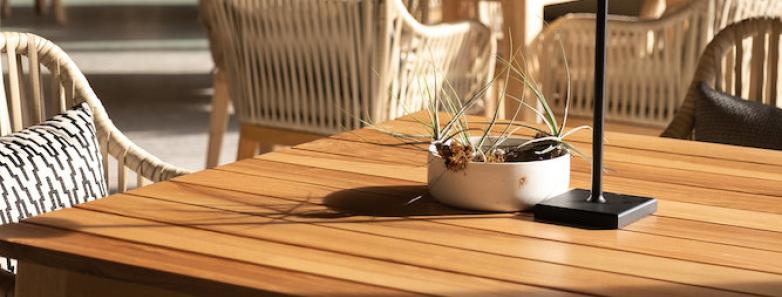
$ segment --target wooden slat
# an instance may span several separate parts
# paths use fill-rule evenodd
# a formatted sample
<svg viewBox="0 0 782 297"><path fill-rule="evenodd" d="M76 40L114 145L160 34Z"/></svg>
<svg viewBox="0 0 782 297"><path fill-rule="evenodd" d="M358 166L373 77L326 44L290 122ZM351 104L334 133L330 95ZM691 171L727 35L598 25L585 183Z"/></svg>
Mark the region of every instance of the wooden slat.
<svg viewBox="0 0 782 297"><path fill-rule="evenodd" d="M10 102L9 106L11 125L14 132L21 130L23 128L21 103L23 90L22 79L19 75L22 65L18 65L15 50L12 46L7 46L7 55L6 55L8 74L8 92L10 96Z"/></svg>
<svg viewBox="0 0 782 297"><path fill-rule="evenodd" d="M171 289L188 293L198 296L257 296L260 290L270 294L277 293L316 296L349 294L356 291L375 292L370 294L386 295L405 294L406 292L363 285L358 283L342 281L331 278L216 258L212 256L202 255L114 239L36 225L23 223L19 224L3 225L0 237L5 244L0 245L0 250L3 254L22 260L28 260L46 264L53 267L66 267L72 271L98 275L114 279ZM226 273L225 267L231 267L230 273Z"/></svg>
<svg viewBox="0 0 782 297"><path fill-rule="evenodd" d="M305 181L312 184L325 185L344 189L355 188L360 188L365 191L380 191L384 187L392 187L397 191L407 191L413 196L420 195L424 190L425 184L379 177L355 174L343 171L326 170L320 168L259 160L249 160L224 166L220 169L252 175L272 177L278 179L292 181ZM680 238L782 252L782 233L750 229L721 224L716 224L664 217L655 216L626 227L627 229ZM154 192L155 187L163 187L169 184L160 184L150 188L140 189L136 192L145 195L151 195L149 191ZM663 253L669 247L650 244L649 245L663 248ZM313 199L309 202L316 203L317 199ZM639 185L630 184L631 188ZM724 236L724 234L734 234L731 236ZM646 223L650 221L655 223Z"/></svg>
<svg viewBox="0 0 782 297"><path fill-rule="evenodd" d="M581 294L604 296L782 296L782 203L782 153L763 150L610 133L606 182L606 190L659 197L659 212L621 230L583 230L534 222L528 213L482 213L451 208L432 201L426 189L426 144L408 145L380 132L364 129L208 170L27 220L21 224L0 227L0 254L15 256L27 262L161 288L178 288L194 295L208 295L224 287L245 295L255 292L308 295L523 295L572 296ZM571 186L589 186L589 164L576 160L572 161ZM422 127L408 118L380 125L409 132ZM589 142L588 132L574 134L571 141L585 148Z"/></svg>
<svg viewBox="0 0 782 297"><path fill-rule="evenodd" d="M231 220L226 221L225 217L206 220L209 216L201 215L201 219L188 226L179 226L79 209L64 209L27 220L31 223L49 226L122 240L136 242L200 254L213 255L232 260L325 276L331 276L345 280L355 281L365 284L435 295L451 295L461 293L476 295L486 295L499 294L511 296L552 292L548 290L521 284L517 284L447 272L318 250L292 245L235 236L197 229L194 227L214 225L232 225ZM260 225L245 225L237 224L238 227L257 229L266 226ZM240 215L231 219L241 219ZM554 295L563 293L553 291Z"/></svg>
<svg viewBox="0 0 782 297"><path fill-rule="evenodd" d="M418 242L439 234L447 241L448 234L465 230L422 224L416 226L430 229L430 233L415 237L414 241L391 238L372 224L355 232L346 231L337 227L343 225L330 221L320 225L294 222L295 217L312 215L315 222L323 220L316 216L320 214L328 215L323 207L311 209L295 203L288 209L282 207L278 210L273 209L283 204L277 199L264 200L257 196L254 203L276 205L267 209L271 213L264 215L257 212L222 212L217 209L149 199L120 196L106 199L83 206L89 209L185 225L239 236L286 243L353 255L485 277L525 283L532 281L530 270L537 271L537 284L563 289L572 288L586 293L605 294L609 292L588 289L589 283L580 283L575 274L593 274L598 277L601 271L613 271L621 274L604 276L637 284L647 282L633 278L628 278L626 274L645 276L651 279L666 279L672 282L695 284L706 287L715 286L722 289L764 294L769 294L776 287L738 286L728 285L720 287L720 283L729 283L728 279L719 282L720 277L731 277L730 281L741 283L764 279L773 284L776 278L782 279L782 275L777 275L688 262L595 248L517 237L506 237L502 240L479 232L475 236L505 247L505 255L499 255L482 250L459 249ZM695 293L702 289L661 283L658 285L673 287L670 291ZM568 266L592 268L594 272L581 271ZM547 263L556 263L564 260L567 266L559 267ZM546 271L558 270L557 276L547 275ZM231 218L231 224L221 224L226 218ZM456 262L435 259L462 259ZM455 243L459 241L452 238L448 242ZM158 209L154 213L147 209ZM396 230L398 234L406 230ZM438 255L434 260L431 255ZM563 259L562 254L569 255Z"/></svg>
<svg viewBox="0 0 782 297"><path fill-rule="evenodd" d="M193 295L140 284L116 280L48 266L31 262L22 261L17 264L14 296L37 297L56 297L83 296L87 295L96 296L128 297L145 296L168 297L193 297ZM42 283L47 284L42 287Z"/></svg>
<svg viewBox="0 0 782 297"><path fill-rule="evenodd" d="M405 168L399 165L377 164L369 165L360 161L337 160L323 156L301 156L281 152L257 157L262 159L330 169L347 171L366 175L385 176L415 182L426 183L426 171L424 167L417 168L409 167ZM747 228L763 228L760 230L780 231L782 228L776 222L782 220L782 215L756 212L748 212L724 208L718 212L732 214L730 221ZM570 186L579 187L588 187L588 176L580 175L573 173ZM696 213L701 211L714 212L715 207L688 203L686 206L688 210ZM676 217L683 212L667 212L667 208L661 207L657 214ZM702 216L698 218L708 219L707 222L719 222L724 218ZM742 221L740 217L749 213L758 215L751 220ZM607 181L606 190L614 191L613 184ZM197 179L198 175L191 175L181 180ZM647 190L658 192L664 192L665 188ZM674 203L662 199L659 204ZM690 191L697 191L698 187L691 187ZM693 195L693 199L701 196ZM657 195L658 199L665 197Z"/></svg>
<svg viewBox="0 0 782 297"><path fill-rule="evenodd" d="M775 197L702 188L621 177L614 174L605 177L606 184L611 191L641 195L653 196L668 200L703 204L731 208L782 214L782 205L774 203L769 204L768 201L776 201L780 198ZM231 171L251 173L256 175L294 180L301 180L300 171L316 171L320 168L313 168L305 161L301 162L296 158L287 157L290 152L297 156L308 152L299 152L294 150L286 151L268 155L249 161L227 165L219 168ZM578 186L587 186L590 179L589 170L571 172L571 178L575 186L578 181ZM306 180L323 184L340 182L328 177L332 172L325 170L321 170L322 174L309 176ZM413 167L421 167L426 165L421 157L409 157L405 154L401 154L400 163L408 163ZM380 179L377 183L400 181L396 179ZM344 156L335 158L355 161L356 157ZM290 168L291 172L284 170L275 170L275 168ZM406 181L423 182L422 178ZM356 178L365 179L371 176L364 175ZM329 155L319 155L328 159ZM579 159L573 162L581 162Z"/></svg>
<svg viewBox="0 0 782 297"><path fill-rule="evenodd" d="M40 71L41 67L38 58L37 45L30 43L28 47L27 57L28 61L30 96L27 100L28 105L32 105L32 110L30 111L31 120L33 124L40 123L45 118L43 97L42 90L42 79Z"/></svg>
<svg viewBox="0 0 782 297"><path fill-rule="evenodd" d="M0 95L0 114L0 136L10 134L12 131L10 116L8 108L9 99L6 93L5 80L4 75L0 75ZM2 55L0 55L0 71L2 71L3 67Z"/></svg>
<svg viewBox="0 0 782 297"><path fill-rule="evenodd" d="M733 95L739 97L746 98L743 94L742 86L744 85L743 80L743 75L745 72L743 71L744 59L744 53L743 40L742 36L736 35L734 43L735 50L736 52L734 66L734 71L735 76L734 85L734 90Z"/></svg>
<svg viewBox="0 0 782 297"><path fill-rule="evenodd" d="M643 135L636 135L609 131L605 133L607 147L621 147L642 150L647 150L671 153L677 155L706 157L744 162L754 164L765 164L782 165L782 151L770 150L736 146L659 137L653 138ZM371 129L363 129L343 133L331 137L361 141L381 141L389 143L399 143L398 139L384 134L378 138L368 137L364 133L374 134L378 132ZM394 131L408 131L405 129L415 129L420 133L424 131L422 125L414 121L414 117L421 118L421 113L403 117L395 121L381 124L377 126ZM591 133L587 131L581 131L569 136L570 141L591 142ZM486 122L484 118L472 116L468 118L470 122ZM521 129L516 134L531 135L529 131ZM478 123L470 125L479 127Z"/></svg>
<svg viewBox="0 0 782 297"><path fill-rule="evenodd" d="M607 157L606 167L610 174L631 178L641 176L646 180L698 186L704 188L745 191L751 188L750 193L761 194L771 196L782 196L782 166L748 164L734 161L718 160L713 161L707 158L691 157L687 156L679 157L653 152L639 152L624 148L609 148L606 153ZM359 157L363 160L381 161L391 163L401 163L417 165L421 160L425 160L426 152L421 148L412 148L408 150L395 150L399 146L385 145L379 147L371 144L331 139L324 139L296 147L300 149L311 150L335 155ZM573 169L589 172L588 164L574 157ZM590 154L591 150L583 145L579 145L586 154ZM699 175L697 179L680 178L683 176ZM293 151L286 151L284 153L298 154ZM768 184L768 180L776 181Z"/></svg>
<svg viewBox="0 0 782 297"><path fill-rule="evenodd" d="M778 273L782 272L782 267L769 263L769 259L782 258L782 253L757 250L750 248L713 244L689 240L624 231L611 231L599 232L576 229L563 230L559 227L531 222L531 216L523 215L517 220L511 220L512 214L492 218L481 214L474 215L454 213L455 210L431 208L427 199L414 205L412 209L387 210L381 217L352 212L350 208L356 208L391 205L395 202L403 201L411 195L403 189L398 191L387 189L384 196L362 196L361 190L352 193L368 202L356 202L341 209L327 209L321 205L324 201L314 196L309 200L266 197L253 194L213 189L201 186L166 183L161 183L151 189L136 191L134 195L181 203L203 205L210 208L270 217L293 222L318 224L324 226L394 237L516 257L546 260L547 254L536 256L540 252L548 250L569 250L571 254L579 252L581 247L559 243L568 242L583 246L607 248L613 253L617 250L731 267ZM108 208L109 203L99 208L100 202L84 206L109 212L128 213L134 211ZM571 265L591 265L586 262L570 261ZM331 207L339 207L339 203L329 203L328 195L325 202ZM603 264L610 266L611 260L601 260ZM409 216L404 218L392 217L393 214ZM710 250L713 254L704 255L702 250ZM528 245L536 248L531 251L524 250ZM409 218L418 211L420 218ZM535 240L530 238L547 239L555 242ZM483 238L478 241L471 241L466 238ZM629 261L628 257L616 256L624 261ZM329 216L331 220L323 221L324 216ZM562 260L555 258L548 261L555 262ZM341 197L350 197L346 191ZM497 232L507 233L498 237ZM593 254L601 254L607 251L600 251ZM438 212L448 214L437 216Z"/></svg>
<svg viewBox="0 0 782 297"><path fill-rule="evenodd" d="M626 230L686 239L739 246L780 252L782 247L782 234L775 232L751 229L736 226L715 224L683 219L679 219L664 217L651 217L647 220L640 221L626 227Z"/></svg>
<svg viewBox="0 0 782 297"><path fill-rule="evenodd" d="M741 192L733 192L726 190L703 188L695 180L679 181L667 176L657 176L645 175L643 171L634 171L626 170L629 166L624 164L620 170L610 170L605 178L607 190L640 195L644 194L667 199L727 207L777 213L782 213L782 207L767 202L770 201L779 201L779 197L751 193L745 190ZM298 152L294 150L287 150L264 155L256 158L264 160L318 167L335 170L341 170L368 175L383 176L422 183L426 181L425 163L415 164L408 164L406 169L402 164L376 163L370 163L363 159L352 157L313 152ZM571 175L571 187L588 186L590 168L585 164L579 164L580 160L574 160ZM765 194L776 194L764 188L765 183L759 183L760 187L755 189L748 186L747 189L758 191ZM423 157L415 157L411 156L399 158L407 160L424 160ZM733 190L740 186L734 183ZM690 175L685 174L681 174L689 179ZM727 196L733 199L723 199ZM724 185L722 188L731 188ZM615 165L608 168L616 168Z"/></svg>
<svg viewBox="0 0 782 297"><path fill-rule="evenodd" d="M300 180L310 180L315 176L330 176L323 182L333 185L342 185L342 189L360 189L363 191L382 191L383 187L377 186L378 183L372 182L361 185L361 181L360 177L342 172L328 171L330 172L309 172L304 168L297 168L294 172L300 175ZM782 251L782 237L782 233L754 232L759 234L753 234L752 230L741 230L741 233L730 238L737 239L744 246L750 248L755 248L757 244L760 244L778 251ZM425 189L420 186L410 185L406 187L398 185L392 189L401 189L397 191L407 190L409 197L415 197L425 193ZM669 245L662 245L663 250L656 252L657 255L665 255L670 246L687 246L693 243L685 241ZM677 204L664 203L666 209L661 210L663 214L677 211L677 207L682 207ZM719 229L720 225L703 225L691 230L694 232L699 232L711 229ZM657 238L649 241L644 244L653 247L666 240ZM702 250L719 250L718 248L712 247L707 247L692 249L696 254L700 254ZM250 173L252 167L248 166L243 170L237 166L225 168L229 170L233 169ZM714 259L709 263L722 263L726 261L725 256L721 256ZM319 203L316 195L312 195L308 201L314 203ZM735 214L729 214L720 219L724 221L735 217ZM725 252L719 255L732 254L739 255L740 253ZM663 222L669 221L667 218L658 218ZM748 258L743 260L738 260L735 262L747 262ZM729 241L726 244L736 245L737 243ZM154 195L146 191L141 191L147 195ZM654 233L654 228L646 228L651 230L650 232ZM778 241L775 246L773 237ZM699 259L703 257L688 258L691 259ZM414 192L415 188L419 190L419 193ZM342 182L336 181L343 178ZM731 228L723 228L726 231ZM762 229L767 226L761 225ZM673 211L668 209L673 207ZM240 190L245 188L236 188ZM295 197L297 195L289 194ZM284 198L289 196L280 196ZM747 236L750 234L755 236ZM301 186L306 188L306 185ZM636 243L643 244L641 242Z"/></svg>
<svg viewBox="0 0 782 297"><path fill-rule="evenodd" d="M779 37L782 30L779 26L772 26L769 36L768 53L768 72L767 79L765 83L767 88L767 104L773 106L777 106L778 88L779 76L778 72L779 60L779 52L780 48L779 45L780 39Z"/></svg>
<svg viewBox="0 0 782 297"><path fill-rule="evenodd" d="M749 73L749 95L747 98L761 102L764 102L763 90L766 79L766 67L767 63L766 58L766 32L762 31L752 36L752 49Z"/></svg>
<svg viewBox="0 0 782 297"><path fill-rule="evenodd" d="M715 174L782 181L782 166L763 164L749 164L737 161L691 156L685 156L674 154L617 147L607 147L605 153L608 161L616 161L634 164ZM332 138L327 138L296 146L296 148L342 155L360 156L365 158L369 156L374 160L379 160L393 162L405 162L410 161L398 155L410 156L411 152L404 150L378 150L375 144ZM587 155L591 155L591 144L583 142L571 142ZM426 154L423 146L401 146L407 149L416 151L420 154ZM394 148L401 147L389 144L385 147ZM384 159L379 159L382 155Z"/></svg>

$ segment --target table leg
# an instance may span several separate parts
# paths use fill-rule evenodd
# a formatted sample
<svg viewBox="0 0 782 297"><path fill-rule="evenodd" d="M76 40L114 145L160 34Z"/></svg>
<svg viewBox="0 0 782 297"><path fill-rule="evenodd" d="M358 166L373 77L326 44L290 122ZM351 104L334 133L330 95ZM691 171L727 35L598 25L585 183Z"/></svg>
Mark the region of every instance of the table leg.
<svg viewBox="0 0 782 297"><path fill-rule="evenodd" d="M96 297L101 296L124 297L152 296L167 297L185 297L189 295L149 286L117 280L99 277L29 262L19 261L15 295L17 297Z"/></svg>

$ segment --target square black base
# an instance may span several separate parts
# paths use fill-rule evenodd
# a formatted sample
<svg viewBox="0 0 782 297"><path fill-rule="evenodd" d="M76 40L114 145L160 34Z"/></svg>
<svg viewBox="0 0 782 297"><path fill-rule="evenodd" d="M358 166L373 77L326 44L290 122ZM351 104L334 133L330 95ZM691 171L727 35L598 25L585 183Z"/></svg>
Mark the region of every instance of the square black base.
<svg viewBox="0 0 782 297"><path fill-rule="evenodd" d="M610 193L603 193L606 203L587 202L586 199L591 195L591 191L582 189L575 189L558 196L549 199L535 206L533 210L536 221L577 227L589 229L618 229L649 215L655 212L657 208L657 203L656 199L644 197Z"/></svg>

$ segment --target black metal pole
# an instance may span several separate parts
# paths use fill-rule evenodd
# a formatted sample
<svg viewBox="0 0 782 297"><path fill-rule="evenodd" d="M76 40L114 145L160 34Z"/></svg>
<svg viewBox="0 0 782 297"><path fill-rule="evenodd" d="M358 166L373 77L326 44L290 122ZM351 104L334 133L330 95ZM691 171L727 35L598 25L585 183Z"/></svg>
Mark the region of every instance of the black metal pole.
<svg viewBox="0 0 782 297"><path fill-rule="evenodd" d="M607 9L608 5L607 0L598 0L596 24L595 63L594 81L595 87L594 99L593 138L592 183L592 191L588 201L598 203L606 201L603 196L602 183L603 155L604 105L605 71L606 28Z"/></svg>

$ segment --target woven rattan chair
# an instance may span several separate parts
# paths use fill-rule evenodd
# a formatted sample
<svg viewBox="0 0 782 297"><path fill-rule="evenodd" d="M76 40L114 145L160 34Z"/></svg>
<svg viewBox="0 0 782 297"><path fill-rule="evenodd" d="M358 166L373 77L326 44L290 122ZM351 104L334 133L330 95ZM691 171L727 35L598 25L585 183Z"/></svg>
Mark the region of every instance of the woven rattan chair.
<svg viewBox="0 0 782 297"><path fill-rule="evenodd" d="M7 80L0 85L5 91L0 92L0 135L5 135L35 124L63 111L67 108L81 102L86 102L92 107L98 139L103 155L105 177L110 188L115 188L121 192L128 188L128 171L135 173L138 185L166 180L189 172L165 163L135 145L115 127L84 76L70 58L60 48L49 41L36 35L27 33L3 32L0 36L0 53L7 70ZM109 155L117 161L117 180L113 182L109 180Z"/></svg>
<svg viewBox="0 0 782 297"><path fill-rule="evenodd" d="M705 83L717 90L743 98L749 98L773 106L782 107L778 99L781 95L778 86L780 82L779 68L780 35L782 35L782 18L753 18L736 23L725 28L711 41L701 57L698 66L684 102L677 110L675 117L662 134L663 137L691 139L695 117L695 106L702 93L699 89L700 83Z"/></svg>
<svg viewBox="0 0 782 297"><path fill-rule="evenodd" d="M217 68L207 168L215 165L225 124L226 97L228 90L241 125L238 159L252 156L259 147L267 149L273 144L292 145L338 132L362 127L365 121L383 121L422 109L425 105L425 89L436 90L447 78L459 95L466 98L482 87L493 74L495 45L490 30L476 21L432 26L422 25L409 14L401 0L329 0L325 1L205 0L201 3L202 17L209 33L211 47ZM219 86L226 81L229 87Z"/></svg>
<svg viewBox="0 0 782 297"><path fill-rule="evenodd" d="M675 110L679 106L687 91L687 84L691 79L700 53L716 32L733 22L749 17L782 14L782 1L760 0L694 0L657 19L643 19L631 17L610 17L608 21L606 99L606 120L646 127L663 129L673 118ZM560 111L564 109L567 85L566 74L560 46L564 47L570 68L572 87L570 115L587 117L591 115L593 98L594 14L572 14L558 19L545 29L533 43L529 61L533 72L542 84L544 94L551 102L552 107Z"/></svg>

